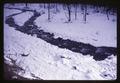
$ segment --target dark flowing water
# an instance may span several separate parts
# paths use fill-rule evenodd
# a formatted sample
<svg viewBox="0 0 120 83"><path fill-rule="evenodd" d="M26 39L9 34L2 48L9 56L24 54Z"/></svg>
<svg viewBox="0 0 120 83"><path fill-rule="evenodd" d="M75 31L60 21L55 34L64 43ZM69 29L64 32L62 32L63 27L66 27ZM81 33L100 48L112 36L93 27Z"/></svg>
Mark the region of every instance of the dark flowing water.
<svg viewBox="0 0 120 83"><path fill-rule="evenodd" d="M100 47L96 47L92 45L83 43L84 42L79 42L73 41L69 39L65 39L58 37L60 38L54 38L54 33L45 32L44 30L40 29L40 27L36 26L34 23L35 19L40 16L45 13L39 13L35 11L33 11L34 15L23 24L25 25L21 26L17 25L12 17L12 16L7 18L5 22L10 26L15 28L17 30L26 34L34 36L32 35L36 35L39 39L40 38L53 45L55 45L59 47L60 48L65 48L70 50L74 52L81 53L84 55L90 54L88 55L94 56L92 57L96 60L103 60L109 56L113 54L113 55L117 55L116 54L117 49L113 47L106 47L104 46Z"/></svg>

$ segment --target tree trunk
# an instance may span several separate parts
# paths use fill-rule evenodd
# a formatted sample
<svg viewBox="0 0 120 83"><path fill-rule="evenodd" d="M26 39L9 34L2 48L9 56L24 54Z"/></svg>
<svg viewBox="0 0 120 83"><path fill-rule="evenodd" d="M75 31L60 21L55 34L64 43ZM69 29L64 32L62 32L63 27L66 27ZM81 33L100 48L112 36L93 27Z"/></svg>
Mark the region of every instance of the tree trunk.
<svg viewBox="0 0 120 83"><path fill-rule="evenodd" d="M107 11L107 17L109 21L109 13Z"/></svg>
<svg viewBox="0 0 120 83"><path fill-rule="evenodd" d="M62 4L64 11L66 7L64 3L63 6Z"/></svg>
<svg viewBox="0 0 120 83"><path fill-rule="evenodd" d="M56 5L60 5L56 3L55 6L56 8L56 12L59 12L58 7L60 7Z"/></svg>
<svg viewBox="0 0 120 83"><path fill-rule="evenodd" d="M29 4L25 3L26 8L29 6L27 5Z"/></svg>
<svg viewBox="0 0 120 83"><path fill-rule="evenodd" d="M106 10L107 18L109 21L109 10L111 9L108 9Z"/></svg>
<svg viewBox="0 0 120 83"><path fill-rule="evenodd" d="M71 9L70 4L67 4L68 12L68 17L69 15L68 20L69 23L71 20Z"/></svg>
<svg viewBox="0 0 120 83"><path fill-rule="evenodd" d="M45 2L44 5L44 10L46 6L45 7Z"/></svg>
<svg viewBox="0 0 120 83"><path fill-rule="evenodd" d="M77 4L75 4L75 20L77 20Z"/></svg>
<svg viewBox="0 0 120 83"><path fill-rule="evenodd" d="M48 21L50 21L50 4L48 4Z"/></svg>
<svg viewBox="0 0 120 83"><path fill-rule="evenodd" d="M84 23L86 23L86 19L87 13L87 5L84 5L84 14L83 19L84 17Z"/></svg>

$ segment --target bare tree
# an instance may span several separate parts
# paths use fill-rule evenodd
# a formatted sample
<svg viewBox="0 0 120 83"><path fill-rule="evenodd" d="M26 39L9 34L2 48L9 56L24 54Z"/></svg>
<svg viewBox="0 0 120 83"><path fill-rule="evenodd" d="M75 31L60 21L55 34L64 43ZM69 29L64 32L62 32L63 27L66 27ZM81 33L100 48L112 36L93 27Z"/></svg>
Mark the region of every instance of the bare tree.
<svg viewBox="0 0 120 83"><path fill-rule="evenodd" d="M99 6L95 6L95 12L98 13L99 13Z"/></svg>
<svg viewBox="0 0 120 83"><path fill-rule="evenodd" d="M75 10L75 21L77 18L77 4L74 4Z"/></svg>
<svg viewBox="0 0 120 83"><path fill-rule="evenodd" d="M81 11L84 12L84 5L82 4L79 6L81 7Z"/></svg>
<svg viewBox="0 0 120 83"><path fill-rule="evenodd" d="M50 2L48 5L48 21L50 21Z"/></svg>
<svg viewBox="0 0 120 83"><path fill-rule="evenodd" d="M57 3L55 3L53 4L54 12L55 13L59 12L58 7L59 4Z"/></svg>
<svg viewBox="0 0 120 83"><path fill-rule="evenodd" d="M56 12L58 12L58 5L57 7L58 4L57 3L55 4Z"/></svg>
<svg viewBox="0 0 120 83"><path fill-rule="evenodd" d="M110 8L106 8L107 19L109 20L109 12Z"/></svg>
<svg viewBox="0 0 120 83"><path fill-rule="evenodd" d="M68 22L72 21L71 20L71 5L69 4L67 4L68 14L69 18L68 16Z"/></svg>
<svg viewBox="0 0 120 83"><path fill-rule="evenodd" d="M83 15L84 23L86 23L86 19L87 13L87 5L84 5L84 14Z"/></svg>
<svg viewBox="0 0 120 83"><path fill-rule="evenodd" d="M43 5L44 5L44 10L46 7L45 2Z"/></svg>
<svg viewBox="0 0 120 83"><path fill-rule="evenodd" d="M64 3L62 6L65 11L66 6Z"/></svg>
<svg viewBox="0 0 120 83"><path fill-rule="evenodd" d="M29 4L25 3L26 8L29 6L27 5Z"/></svg>

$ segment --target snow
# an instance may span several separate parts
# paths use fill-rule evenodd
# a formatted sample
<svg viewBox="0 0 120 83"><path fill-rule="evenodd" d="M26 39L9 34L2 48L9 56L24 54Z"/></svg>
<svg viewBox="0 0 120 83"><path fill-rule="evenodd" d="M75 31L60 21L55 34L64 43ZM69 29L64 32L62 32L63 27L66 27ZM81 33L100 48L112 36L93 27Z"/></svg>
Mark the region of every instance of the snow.
<svg viewBox="0 0 120 83"><path fill-rule="evenodd" d="M19 26L23 26L24 24L33 14L32 12L26 12L24 13L23 13L19 15L14 16L13 19L14 17L16 24L17 22Z"/></svg>
<svg viewBox="0 0 120 83"><path fill-rule="evenodd" d="M117 76L116 74L117 66L117 57L112 55L102 61L95 61L92 56L88 55L85 56L79 53L76 53L69 50L60 48L56 46L52 45L41 39L34 36L28 35L18 31L4 23L4 59L6 64L13 65L15 64L12 64L12 60L14 60L16 65L24 69L24 73L23 71L16 72L21 76L26 77L32 79L37 79L31 75L34 74L35 76L45 80L116 80ZM44 14L35 21L38 26L42 26L43 29L47 31L52 32L57 36L61 36L63 38L69 38L73 40L88 43L99 46L99 45L112 46L116 46L116 42L115 38L113 41L113 37L116 36L116 24L112 22L109 22L106 20L100 24L97 22L99 24L91 24L99 20L92 20L87 23L87 25L82 23L83 22L78 23L78 21L71 23L62 23L62 22L58 20L60 22L47 22L45 16L47 14ZM15 22L20 25L23 25L25 21L29 19L32 14L33 13L27 12L14 16ZM10 10L5 9L4 13L6 17L7 15ZM100 22L105 18L102 18L105 15L100 15L102 16L98 19L101 19ZM92 38L96 38L98 41L93 42ZM30 54L27 56L21 56L21 54ZM13 14L18 12L20 11L14 10ZM95 35L96 32L98 32L99 36ZM63 19L62 17L62 21L65 21L64 17ZM90 25L89 29L86 27ZM62 55L65 58L61 58ZM72 68L76 66L76 69ZM101 26L104 24L106 26ZM97 16L93 18L97 18ZM107 29L102 29L105 28ZM106 75L108 76L103 76Z"/></svg>
<svg viewBox="0 0 120 83"><path fill-rule="evenodd" d="M11 11L8 9L4 9L4 18L15 13L20 13L22 11L19 10L11 9ZM10 13L5 13L8 12ZM4 20L5 22L5 19Z"/></svg>
<svg viewBox="0 0 120 83"><path fill-rule="evenodd" d="M18 31L14 30L15 29L6 25L5 24L4 31L4 51L5 49L4 56L5 58L3 59L6 59L6 57L9 57L16 61L15 63L19 66L24 69L26 73L22 73L21 76L25 76L29 78L31 77L32 78L30 73L32 73L41 78L45 80L84 80L88 80L88 78L91 80L101 80L116 79L116 60L110 61L109 62L105 60L105 61L96 61L90 56L89 55L85 56L81 55L83 54L75 53L66 49L61 49L56 46L51 45L48 43L38 38L27 35ZM108 78L104 78L101 76L99 75L103 72L100 70L103 70L110 73L111 76L115 76L114 77ZM66 56L66 57L68 56L72 59L63 58L56 60L53 59L61 55ZM28 51L30 56L24 57L19 54L25 53L23 52ZM72 66L76 66L78 67L78 71L72 69ZM106 62L109 66L104 66L104 63ZM9 55L10 53L15 55ZM117 57L113 57L113 59L115 58ZM86 72L90 71L89 72L89 73ZM112 65L113 64L114 64L114 66ZM112 70L113 68L114 70ZM112 72L114 71L114 73ZM111 63L112 62L112 64Z"/></svg>
<svg viewBox="0 0 120 83"><path fill-rule="evenodd" d="M13 14L16 13L20 13L22 11L19 10L11 9L11 12L9 9L5 9L4 12L8 12L9 10L9 13L4 13L4 16L8 16Z"/></svg>
<svg viewBox="0 0 120 83"><path fill-rule="evenodd" d="M35 23L37 24L35 25L42 26L42 29L48 32L54 33L55 34L55 38L60 37L64 38L65 39L70 39L75 41L87 43L91 44L95 46L103 46L116 47L117 45L117 39L116 41L117 33L117 24L116 22L112 22L113 19L116 19L116 16L110 15L110 20L107 20L107 16L104 14L99 14L101 13L95 14L91 14L87 15L87 22L85 25L83 22L83 16L82 14L78 14L78 20L74 21L76 20L73 19L72 23L65 23L67 20L64 13L64 10L61 10L61 13L55 15L51 15L51 22L47 22L46 19L47 21L47 14L43 15L36 19Z"/></svg>

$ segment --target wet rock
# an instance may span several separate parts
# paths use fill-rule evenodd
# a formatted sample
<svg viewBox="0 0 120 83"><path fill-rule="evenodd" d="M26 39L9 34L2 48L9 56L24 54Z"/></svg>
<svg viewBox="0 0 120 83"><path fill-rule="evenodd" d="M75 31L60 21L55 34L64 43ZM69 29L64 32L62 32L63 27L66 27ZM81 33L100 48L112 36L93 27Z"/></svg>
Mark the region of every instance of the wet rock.
<svg viewBox="0 0 120 83"><path fill-rule="evenodd" d="M96 53L98 54L93 54L93 59L97 60L98 61L103 60L108 57L108 55L100 53Z"/></svg>
<svg viewBox="0 0 120 83"><path fill-rule="evenodd" d="M38 34L39 32L39 30L35 28L34 29L28 30L28 33L32 35L34 34Z"/></svg>
<svg viewBox="0 0 120 83"><path fill-rule="evenodd" d="M28 56L30 54L21 54L21 56Z"/></svg>
<svg viewBox="0 0 120 83"><path fill-rule="evenodd" d="M88 48L86 49L87 48L83 48L79 51L84 55L90 54L90 50Z"/></svg>
<svg viewBox="0 0 120 83"><path fill-rule="evenodd" d="M116 49L112 47L97 47L95 53L92 55L95 57L92 57L96 60L103 60L109 56L113 54L114 55L116 55Z"/></svg>
<svg viewBox="0 0 120 83"><path fill-rule="evenodd" d="M104 53L108 54L112 54L116 55L117 51L118 50L112 47L98 47L95 52L96 53L102 53L106 54Z"/></svg>
<svg viewBox="0 0 120 83"><path fill-rule="evenodd" d="M74 51L78 48L73 48L75 47L71 48L72 51Z"/></svg>
<svg viewBox="0 0 120 83"><path fill-rule="evenodd" d="M11 27L17 26L15 24L15 23L14 19L11 17L10 17L6 19L5 23L9 25Z"/></svg>
<svg viewBox="0 0 120 83"><path fill-rule="evenodd" d="M84 56L85 55L90 54L90 55L94 53L96 49L97 48L88 44L81 44L79 45L80 51L81 54L82 52Z"/></svg>
<svg viewBox="0 0 120 83"><path fill-rule="evenodd" d="M63 39L59 37L58 36L57 40L60 41Z"/></svg>
<svg viewBox="0 0 120 83"><path fill-rule="evenodd" d="M60 56L60 58L66 58L64 56Z"/></svg>
<svg viewBox="0 0 120 83"><path fill-rule="evenodd" d="M51 41L49 42L54 45L58 45L59 44L59 40L55 39L54 39Z"/></svg>
<svg viewBox="0 0 120 83"><path fill-rule="evenodd" d="M73 69L76 70L78 68L75 66L73 66Z"/></svg>

